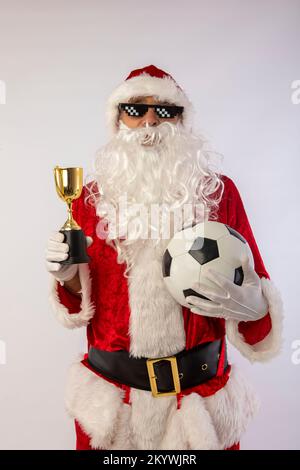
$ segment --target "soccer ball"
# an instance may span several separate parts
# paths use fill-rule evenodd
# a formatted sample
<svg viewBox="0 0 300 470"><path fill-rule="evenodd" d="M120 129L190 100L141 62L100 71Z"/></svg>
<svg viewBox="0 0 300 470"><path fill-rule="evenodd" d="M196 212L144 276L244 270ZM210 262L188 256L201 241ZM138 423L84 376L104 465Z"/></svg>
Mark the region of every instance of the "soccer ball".
<svg viewBox="0 0 300 470"><path fill-rule="evenodd" d="M186 297L192 295L210 300L196 292L192 288L193 284L197 282L204 286L215 289L215 285L206 278L207 268L212 268L219 272L238 285L242 285L244 277L242 266L243 261L249 258L251 267L254 267L254 261L251 249L244 237L231 227L225 224L213 221L206 221L186 228L176 233L169 243L163 255L162 268L164 282L168 290L174 299L182 305L188 307L192 306L186 301Z"/></svg>

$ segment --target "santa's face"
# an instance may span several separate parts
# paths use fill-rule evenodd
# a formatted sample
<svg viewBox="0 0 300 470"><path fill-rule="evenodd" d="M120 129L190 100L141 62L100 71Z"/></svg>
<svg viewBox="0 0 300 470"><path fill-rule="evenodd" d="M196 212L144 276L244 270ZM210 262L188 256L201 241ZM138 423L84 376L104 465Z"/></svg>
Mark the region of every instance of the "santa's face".
<svg viewBox="0 0 300 470"><path fill-rule="evenodd" d="M169 122L175 124L182 119L182 115L179 114L174 117L170 118L166 117L162 117L155 112L154 108L148 108L147 112L142 116L131 115L127 113L124 109L121 110L119 116L119 122L132 129L137 128L148 126L157 126L163 122ZM141 96L130 99L128 102L132 104L136 104L161 105L171 105L167 101L163 102L159 101L153 96Z"/></svg>

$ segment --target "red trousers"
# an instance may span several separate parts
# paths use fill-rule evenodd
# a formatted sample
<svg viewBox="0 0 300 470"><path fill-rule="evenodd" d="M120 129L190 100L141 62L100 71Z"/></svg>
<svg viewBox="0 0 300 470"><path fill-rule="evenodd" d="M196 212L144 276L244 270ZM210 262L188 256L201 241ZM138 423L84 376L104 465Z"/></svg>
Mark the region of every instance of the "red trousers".
<svg viewBox="0 0 300 470"><path fill-rule="evenodd" d="M90 445L90 439L87 435L82 429L78 422L75 420L76 440L76 450L93 450ZM223 449L226 450L240 450L240 445L241 444L237 443L235 444L229 448Z"/></svg>

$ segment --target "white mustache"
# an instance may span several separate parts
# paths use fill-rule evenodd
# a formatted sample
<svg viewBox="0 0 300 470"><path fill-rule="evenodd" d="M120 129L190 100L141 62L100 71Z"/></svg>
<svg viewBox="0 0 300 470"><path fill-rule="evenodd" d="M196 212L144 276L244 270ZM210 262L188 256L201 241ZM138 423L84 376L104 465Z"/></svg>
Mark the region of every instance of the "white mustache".
<svg viewBox="0 0 300 470"><path fill-rule="evenodd" d="M166 137L174 134L179 126L166 122L162 123L158 126L150 126L147 122L145 127L137 128L130 128L123 123L123 121L119 121L119 132L117 137L127 142L131 142L134 141L146 146L152 146L160 144Z"/></svg>

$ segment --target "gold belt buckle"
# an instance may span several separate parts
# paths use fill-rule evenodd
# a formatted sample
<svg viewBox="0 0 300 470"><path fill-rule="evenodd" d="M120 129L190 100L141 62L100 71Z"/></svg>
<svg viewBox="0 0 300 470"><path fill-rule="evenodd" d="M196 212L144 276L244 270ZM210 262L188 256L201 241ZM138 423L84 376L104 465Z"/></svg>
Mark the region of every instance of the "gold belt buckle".
<svg viewBox="0 0 300 470"><path fill-rule="evenodd" d="M175 395L179 393L181 389L176 357L172 356L171 357L167 357L156 359L147 359L146 363L149 377L152 394L155 397L170 396ZM174 390L170 392L159 392L157 386L155 373L153 364L163 360L169 361L171 364L172 375L174 386Z"/></svg>

